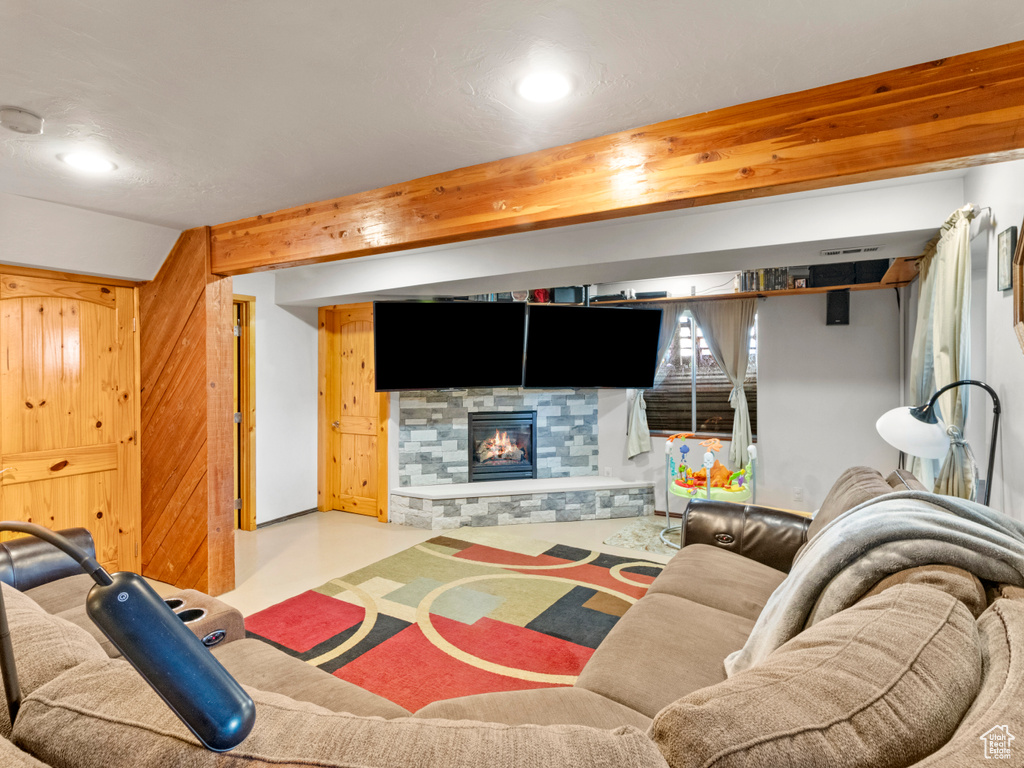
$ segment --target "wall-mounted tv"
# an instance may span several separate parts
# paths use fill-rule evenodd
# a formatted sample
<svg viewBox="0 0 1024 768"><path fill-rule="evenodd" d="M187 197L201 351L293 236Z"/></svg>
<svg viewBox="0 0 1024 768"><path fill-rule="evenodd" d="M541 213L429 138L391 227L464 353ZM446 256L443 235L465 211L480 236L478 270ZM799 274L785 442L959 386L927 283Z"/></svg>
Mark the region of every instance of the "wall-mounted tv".
<svg viewBox="0 0 1024 768"><path fill-rule="evenodd" d="M535 305L530 307L523 386L530 388L646 388L653 386L656 370L662 310L607 307L588 307Z"/></svg>
<svg viewBox="0 0 1024 768"><path fill-rule="evenodd" d="M522 384L527 306L522 303L403 301L374 301L375 378L377 391L389 391L483 387L517 387Z"/></svg>

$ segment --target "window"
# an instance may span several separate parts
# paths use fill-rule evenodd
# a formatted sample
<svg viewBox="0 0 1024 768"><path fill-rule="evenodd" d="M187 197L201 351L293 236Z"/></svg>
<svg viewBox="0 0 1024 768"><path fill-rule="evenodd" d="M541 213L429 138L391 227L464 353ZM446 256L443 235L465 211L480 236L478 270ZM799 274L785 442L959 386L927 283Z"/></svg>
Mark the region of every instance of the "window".
<svg viewBox="0 0 1024 768"><path fill-rule="evenodd" d="M728 401L732 385L715 361L699 328L688 313L684 313L677 328L677 332L664 365L669 366L664 380L653 389L645 390L646 411L649 429L657 431L731 434L733 427L733 410ZM744 384L753 436L757 434L757 325L756 318L750 340L748 369Z"/></svg>

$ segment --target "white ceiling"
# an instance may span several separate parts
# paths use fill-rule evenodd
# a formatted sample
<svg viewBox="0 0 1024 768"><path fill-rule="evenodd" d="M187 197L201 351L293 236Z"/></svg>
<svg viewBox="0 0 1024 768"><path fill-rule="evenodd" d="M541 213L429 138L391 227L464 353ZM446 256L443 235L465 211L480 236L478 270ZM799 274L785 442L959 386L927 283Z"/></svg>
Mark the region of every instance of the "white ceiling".
<svg viewBox="0 0 1024 768"><path fill-rule="evenodd" d="M953 0L760 0L515 0L381 0L374 2L235 0L150 3L121 0L4 0L0 5L0 104L22 106L46 117L45 135L26 138L0 129L0 192L70 205L179 229L231 220L664 120L1024 39L1024 11L1019 0L989 0L969 6ZM578 87L569 99L554 105L530 106L514 95L513 82L532 64L554 63L570 72ZM106 151L120 168L106 178L84 177L59 163L55 155L81 145Z"/></svg>

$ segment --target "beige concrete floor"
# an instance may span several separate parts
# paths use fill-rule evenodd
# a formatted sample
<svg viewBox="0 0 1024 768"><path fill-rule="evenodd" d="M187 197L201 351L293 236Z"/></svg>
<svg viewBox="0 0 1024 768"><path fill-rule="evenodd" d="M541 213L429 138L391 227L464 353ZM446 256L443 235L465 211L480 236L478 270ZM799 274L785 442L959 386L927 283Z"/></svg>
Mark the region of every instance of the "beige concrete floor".
<svg viewBox="0 0 1024 768"><path fill-rule="evenodd" d="M371 564L407 548L444 533L382 523L369 517L334 511L325 513L312 513L252 532L236 531L236 588L220 596L221 600L238 609L246 616L340 576ZM629 523L631 518L608 520L525 524L506 527L510 533L546 541L666 563L668 556L608 546L601 543Z"/></svg>

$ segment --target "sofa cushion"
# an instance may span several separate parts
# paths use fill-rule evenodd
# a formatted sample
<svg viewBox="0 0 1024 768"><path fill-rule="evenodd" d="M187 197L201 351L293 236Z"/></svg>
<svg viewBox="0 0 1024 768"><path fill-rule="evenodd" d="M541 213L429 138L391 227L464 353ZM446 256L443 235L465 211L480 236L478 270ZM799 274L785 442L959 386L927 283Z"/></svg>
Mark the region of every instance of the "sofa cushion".
<svg viewBox="0 0 1024 768"><path fill-rule="evenodd" d="M332 711L388 718L409 716L408 710L382 697L323 671L256 639L242 639L215 647L212 651L219 662L242 684L316 704Z"/></svg>
<svg viewBox="0 0 1024 768"><path fill-rule="evenodd" d="M903 768L933 752L950 738L979 690L983 656L974 618L958 599L929 587L904 584L860 603L808 629L772 653L764 662L719 684L681 699L658 713L650 732L673 768L786 765L843 767Z"/></svg>
<svg viewBox="0 0 1024 768"><path fill-rule="evenodd" d="M641 732L628 726L612 731L576 726L513 726L489 723L402 718L391 720L340 713L258 689L249 689L256 706L255 726L247 739L233 751L221 754L206 751L131 667L122 660L91 661L41 687L26 699L14 731L14 742L57 768L125 768L139 766L187 766L191 768L232 768L292 765L302 766L380 768L478 768L485 765L500 768L621 768L665 768L664 760L656 746Z"/></svg>
<svg viewBox="0 0 1024 768"><path fill-rule="evenodd" d="M3 597L21 690L23 697L68 670L87 660L106 657L101 648L85 630L60 618L47 613L31 599L17 590L2 583ZM0 735L10 735L10 722L5 697L0 697Z"/></svg>
<svg viewBox="0 0 1024 768"><path fill-rule="evenodd" d="M942 565L926 565L902 570L881 580L866 593L862 599L880 594L887 589L902 584L919 584L932 587L947 593L960 600L975 617L979 617L989 606L985 588L978 578L966 570L952 566Z"/></svg>
<svg viewBox="0 0 1024 768"><path fill-rule="evenodd" d="M84 607L88 594L95 582L88 574L82 573L49 582L25 591L25 594L32 598L44 611L54 614L58 614L69 609L80 607Z"/></svg>
<svg viewBox="0 0 1024 768"><path fill-rule="evenodd" d="M5 738L0 737L0 765L4 768L48 768L45 764L40 762L16 746Z"/></svg>
<svg viewBox="0 0 1024 768"><path fill-rule="evenodd" d="M862 466L855 466L844 471L833 485L807 529L807 540L812 539L822 528L840 515L856 506L879 496L893 492L892 488L877 470Z"/></svg>
<svg viewBox="0 0 1024 768"><path fill-rule="evenodd" d="M886 478L887 484L895 491L915 490L928 492L931 490L924 486L916 476L908 470L904 469L897 469L890 473Z"/></svg>
<svg viewBox="0 0 1024 768"><path fill-rule="evenodd" d="M785 573L731 551L704 544L696 544L682 548L667 565L648 590L648 594L669 594L753 620L757 618L771 594L786 577Z"/></svg>
<svg viewBox="0 0 1024 768"><path fill-rule="evenodd" d="M414 718L437 718L451 720L478 720L515 725L527 724L548 725L569 724L611 729L626 725L633 726L646 731L652 719L614 701L579 687L565 688L548 688L479 694L434 702L418 710Z"/></svg>
<svg viewBox="0 0 1024 768"><path fill-rule="evenodd" d="M577 681L577 686L601 695L651 717L669 703L693 691L723 681L726 676L723 661L726 655L742 647L754 625L752 620L668 594L649 594L633 605L612 629L585 666Z"/></svg>
<svg viewBox="0 0 1024 768"><path fill-rule="evenodd" d="M914 768L957 768L977 765L986 762L982 757L1004 761L995 764L1015 764L1012 758L1024 750L1018 743L1024 733L1024 709L1020 706L1024 698L1024 603L1008 600L999 600L992 605L978 621L984 660L984 672L980 692L951 739L940 749L917 764ZM1007 746L1006 733L1016 738L1009 742L1009 754L1000 748Z"/></svg>

